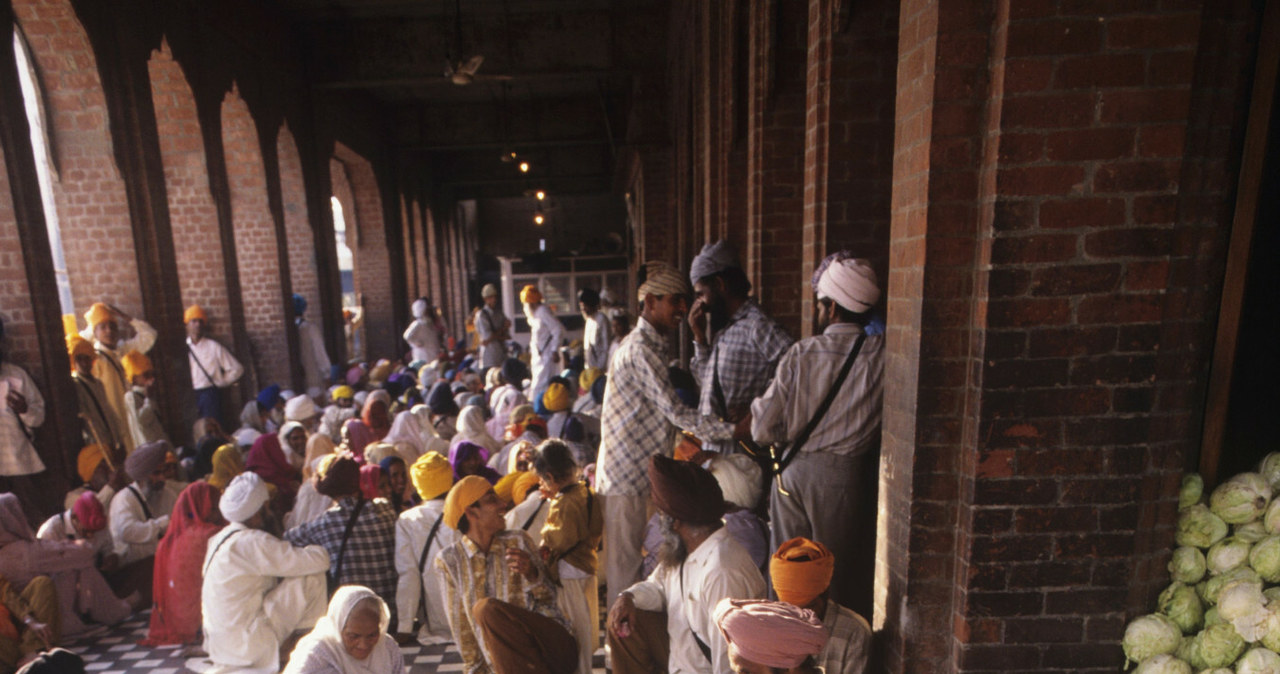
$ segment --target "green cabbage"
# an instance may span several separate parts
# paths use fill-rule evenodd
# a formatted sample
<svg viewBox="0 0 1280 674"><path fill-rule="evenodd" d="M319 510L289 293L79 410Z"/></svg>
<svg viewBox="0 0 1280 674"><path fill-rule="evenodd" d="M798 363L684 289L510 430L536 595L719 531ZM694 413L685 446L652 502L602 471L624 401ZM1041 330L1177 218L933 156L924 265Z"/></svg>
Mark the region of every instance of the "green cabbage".
<svg viewBox="0 0 1280 674"><path fill-rule="evenodd" d="M1250 543L1256 543L1266 538L1269 534L1261 520L1234 526L1232 535Z"/></svg>
<svg viewBox="0 0 1280 674"><path fill-rule="evenodd" d="M1203 660L1205 667L1227 667L1236 661L1243 652L1247 645L1244 639L1240 636L1232 625L1223 623L1207 628L1195 637L1198 643L1199 655Z"/></svg>
<svg viewBox="0 0 1280 674"><path fill-rule="evenodd" d="M1264 528L1269 534L1280 535L1280 499L1274 499L1268 506L1263 519Z"/></svg>
<svg viewBox="0 0 1280 674"><path fill-rule="evenodd" d="M1168 567L1172 580L1190 585L1197 583L1204 578L1207 570L1207 563L1204 555L1197 547L1183 546L1175 549Z"/></svg>
<svg viewBox="0 0 1280 674"><path fill-rule="evenodd" d="M1263 646L1273 651L1280 651L1280 614L1277 613L1275 607L1268 607L1269 614L1266 620L1263 624L1264 631L1259 641Z"/></svg>
<svg viewBox="0 0 1280 674"><path fill-rule="evenodd" d="M1180 490L1179 499L1179 509L1186 508L1198 504L1202 502L1204 485L1202 477L1197 473L1189 473L1183 476Z"/></svg>
<svg viewBox="0 0 1280 674"><path fill-rule="evenodd" d="M1210 606L1204 613L1204 626L1207 627L1216 624L1220 624L1226 622L1220 615L1217 606Z"/></svg>
<svg viewBox="0 0 1280 674"><path fill-rule="evenodd" d="M1259 640L1267 630L1265 623L1272 613L1266 607L1266 600L1262 592L1261 584L1250 581L1234 581L1224 587L1219 597L1218 610L1222 619L1229 622L1246 641L1251 643Z"/></svg>
<svg viewBox="0 0 1280 674"><path fill-rule="evenodd" d="M1238 567L1244 566L1248 561L1251 544L1232 535L1212 545L1206 554L1207 567L1211 575L1219 575Z"/></svg>
<svg viewBox="0 0 1280 674"><path fill-rule="evenodd" d="M1280 452L1272 452L1265 456L1259 463L1258 473L1264 478L1271 487L1274 493L1280 485Z"/></svg>
<svg viewBox="0 0 1280 674"><path fill-rule="evenodd" d="M1270 485L1258 473L1241 473L1220 485L1212 492L1209 503L1211 511L1228 524L1241 524L1253 521L1262 517L1268 505L1271 495Z"/></svg>
<svg viewBox="0 0 1280 674"><path fill-rule="evenodd" d="M1207 548L1227 536L1228 526L1222 519L1213 513L1205 505L1197 504L1182 510L1177 526L1176 539L1179 546L1191 546L1203 549Z"/></svg>
<svg viewBox="0 0 1280 674"><path fill-rule="evenodd" d="M1217 604L1219 600L1219 595L1225 586L1235 581L1244 580L1261 583L1261 579L1254 570L1246 566L1240 566L1221 575L1211 577L1205 582L1196 586L1197 591L1203 601L1207 604Z"/></svg>
<svg viewBox="0 0 1280 674"><path fill-rule="evenodd" d="M1139 662L1158 655L1175 653L1182 641L1182 633L1177 624L1163 614L1151 614L1134 619L1126 628L1122 643L1127 661Z"/></svg>
<svg viewBox="0 0 1280 674"><path fill-rule="evenodd" d="M1275 602L1280 598L1280 587L1271 587L1273 588L1268 588L1263 591L1264 596L1266 599L1268 604Z"/></svg>
<svg viewBox="0 0 1280 674"><path fill-rule="evenodd" d="M1235 674L1275 674L1280 671L1280 655L1264 648L1254 647L1244 654L1235 665Z"/></svg>
<svg viewBox="0 0 1280 674"><path fill-rule="evenodd" d="M1253 546L1249 554L1249 564L1265 582L1274 583L1280 582L1280 536L1271 536Z"/></svg>
<svg viewBox="0 0 1280 674"><path fill-rule="evenodd" d="M1134 671L1134 674L1194 674L1191 666L1186 662L1168 654L1161 654L1142 661Z"/></svg>
<svg viewBox="0 0 1280 674"><path fill-rule="evenodd" d="M1179 582L1174 582L1160 594L1157 605L1159 612L1169 617L1181 630L1185 634L1190 634L1199 630L1203 626L1204 608L1194 588Z"/></svg>

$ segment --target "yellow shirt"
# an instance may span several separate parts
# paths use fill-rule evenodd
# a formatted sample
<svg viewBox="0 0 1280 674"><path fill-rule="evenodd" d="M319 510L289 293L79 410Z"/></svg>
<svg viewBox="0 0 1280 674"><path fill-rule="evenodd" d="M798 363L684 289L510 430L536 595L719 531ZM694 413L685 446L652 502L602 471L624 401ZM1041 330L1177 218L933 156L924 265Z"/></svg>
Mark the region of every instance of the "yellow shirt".
<svg viewBox="0 0 1280 674"><path fill-rule="evenodd" d="M561 490L551 501L546 522L541 531L544 547L550 550L551 554L548 566L554 578L558 578L556 562L562 559L587 574L596 574L598 565L597 549L600 545L603 529L603 511L599 499L585 484L574 483Z"/></svg>

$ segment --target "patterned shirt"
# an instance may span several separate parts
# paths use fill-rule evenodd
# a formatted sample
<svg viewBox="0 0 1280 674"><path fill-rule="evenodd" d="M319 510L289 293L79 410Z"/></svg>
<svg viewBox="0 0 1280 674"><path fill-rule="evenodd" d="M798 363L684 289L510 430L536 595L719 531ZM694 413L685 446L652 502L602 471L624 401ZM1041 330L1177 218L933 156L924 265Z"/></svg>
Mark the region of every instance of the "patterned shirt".
<svg viewBox="0 0 1280 674"><path fill-rule="evenodd" d="M852 610L828 600L823 623L829 634L828 642L816 659L818 664L823 667L826 674L863 674L867 669L868 658L872 632L867 620Z"/></svg>
<svg viewBox="0 0 1280 674"><path fill-rule="evenodd" d="M696 343L694 356L690 363L690 369L698 381L700 389L699 411L704 415L727 419L735 419L744 415L751 402L765 392L774 374L779 360L794 341L777 323L763 312L753 299L747 299L731 318L729 323L714 336L709 346ZM725 453L731 449L732 443L704 443L704 448ZM723 395L722 401L715 394L714 382L718 378Z"/></svg>
<svg viewBox="0 0 1280 674"><path fill-rule="evenodd" d="M534 612L557 621L569 630L568 622L558 608L555 589L539 554L527 534L521 531L507 530L496 534L487 553L481 550L469 537L461 536L457 542L441 551L435 559L435 566L445 590L445 608L452 632L463 660L463 671L472 674L487 674L491 671L481 633L475 629L471 609L480 599L491 597ZM538 578L529 585L524 577L511 571L505 560L507 549L521 549L528 553L537 570Z"/></svg>
<svg viewBox="0 0 1280 674"><path fill-rule="evenodd" d="M395 591L398 578L395 567L395 529L398 517L392 505L384 499L376 499L365 503L351 531L343 559L339 584L355 584L367 586L385 600L389 606L395 606ZM321 545L329 552L331 573L336 573L339 565L338 559L344 532L354 510L361 499L350 496L338 500L336 504L317 519L284 532L284 539L296 546Z"/></svg>
<svg viewBox="0 0 1280 674"><path fill-rule="evenodd" d="M611 370L606 385L601 420L602 436L597 474L597 492L603 495L614 494L647 496L649 492L647 469L649 457L655 454L671 455L675 436L681 429L690 431L705 441L732 439L733 425L691 411L680 402L670 381L667 368L667 340L641 316L635 328L623 341L611 361Z"/></svg>

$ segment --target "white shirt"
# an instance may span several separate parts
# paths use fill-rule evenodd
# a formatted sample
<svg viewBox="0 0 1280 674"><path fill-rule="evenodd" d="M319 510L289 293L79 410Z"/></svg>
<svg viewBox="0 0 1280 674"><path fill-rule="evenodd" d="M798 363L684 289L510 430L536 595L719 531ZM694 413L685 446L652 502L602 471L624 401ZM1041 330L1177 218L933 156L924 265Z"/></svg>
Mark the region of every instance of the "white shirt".
<svg viewBox="0 0 1280 674"><path fill-rule="evenodd" d="M525 304L525 312L531 328L530 346L532 381L530 391L536 395L546 387L553 373L552 357L556 354L563 337L563 326L546 304L541 302L532 312Z"/></svg>
<svg viewBox="0 0 1280 674"><path fill-rule="evenodd" d="M433 361L440 355L441 345L441 328L433 322L423 319L415 319L408 327L402 336L406 343L410 344L413 361Z"/></svg>
<svg viewBox="0 0 1280 674"><path fill-rule="evenodd" d="M243 366L222 344L208 337L202 338L197 344L188 337L186 341L189 350L188 358L193 389L198 390L212 387L225 388L236 382L243 375Z"/></svg>
<svg viewBox="0 0 1280 674"><path fill-rule="evenodd" d="M583 339L584 353L584 366L593 367L603 370L607 370L610 350L610 339L609 320L602 311L585 318Z"/></svg>
<svg viewBox="0 0 1280 674"><path fill-rule="evenodd" d="M127 427L127 417L123 395L131 388L131 382L127 381L121 358L131 351L137 351L144 354L150 351L157 338L157 332L147 322L135 318L129 323L136 334L130 339L118 341L114 349L110 349L94 338L92 329L87 328L81 332L81 336L93 342L98 356L93 367L92 373L103 385L108 413L114 415L121 428ZM127 452L131 453L135 447L131 436L126 433L119 439L125 446Z"/></svg>
<svg viewBox="0 0 1280 674"><path fill-rule="evenodd" d="M300 486L296 496L293 508L284 516L284 526L286 530L314 521L335 504L333 499L318 492L312 480L306 480Z"/></svg>
<svg viewBox="0 0 1280 674"><path fill-rule="evenodd" d="M396 593L396 607L399 632L408 632L418 612L420 602L425 594L427 620L419 634L419 640L425 643L443 643L453 641L444 603L444 592L439 575L434 572L434 561L440 551L456 542L459 533L441 519L444 507L444 499L436 499L410 509L400 514L396 524L395 565L399 576ZM439 525L420 571L419 565L424 547L437 521Z"/></svg>
<svg viewBox="0 0 1280 674"><path fill-rule="evenodd" d="M247 528L241 523L232 523L209 540L205 559L202 589L202 609L206 648L214 662L226 668L240 666L233 671L248 671L251 667L264 671L278 671L278 644L271 617L264 608L264 599L283 577L307 576L328 571L329 555L322 546L296 547L265 532Z"/></svg>
<svg viewBox="0 0 1280 674"><path fill-rule="evenodd" d="M3 391L14 390L24 396L28 410L19 417L8 405L5 393L0 392L0 476L11 476L26 475L45 471L45 466L39 457L33 444L22 427L23 423L31 433L44 422L44 400L34 381L21 367L5 362L0 363L0 387Z"/></svg>
<svg viewBox="0 0 1280 674"><path fill-rule="evenodd" d="M319 327L315 324L302 318L298 318L295 322L298 328L301 353L300 359L306 382L307 388L322 388L328 379L331 367L331 363L325 347L323 335Z"/></svg>
<svg viewBox="0 0 1280 674"><path fill-rule="evenodd" d="M125 408L129 431L135 446L139 446L155 441L168 439L159 418L156 406L141 387L132 387L125 395Z"/></svg>
<svg viewBox="0 0 1280 674"><path fill-rule="evenodd" d="M106 555L114 552L114 544L109 529L100 530L94 534L92 539L87 539L77 534L71 520L72 512L68 510L61 513L53 515L41 525L37 533L37 539L41 540L65 542L70 541L86 541L86 547L94 550L96 555Z"/></svg>
<svg viewBox="0 0 1280 674"><path fill-rule="evenodd" d="M172 484L166 482L163 488L149 497L146 491L137 481L117 493L111 502L108 519L109 528L115 543L115 551L121 558L122 563L126 564L154 555L160 538L169 523L170 515L179 495ZM146 499L152 516L148 518L138 496Z"/></svg>
<svg viewBox="0 0 1280 674"><path fill-rule="evenodd" d="M715 605L723 598L765 598L766 588L764 579L747 552L722 527L711 535L688 556L682 566L659 565L648 578L628 588L636 608L649 611L666 611L670 644L668 670L671 674L698 673L732 674L726 643L712 616ZM698 646L690 629L710 648L712 659L709 663Z"/></svg>
<svg viewBox="0 0 1280 674"><path fill-rule="evenodd" d="M541 532L550 510L550 506L540 492L535 490L529 493L526 499L521 503L516 505L504 515L507 530L522 530L529 535L533 542L535 548L540 548L542 544ZM523 526L528 522L528 527Z"/></svg>

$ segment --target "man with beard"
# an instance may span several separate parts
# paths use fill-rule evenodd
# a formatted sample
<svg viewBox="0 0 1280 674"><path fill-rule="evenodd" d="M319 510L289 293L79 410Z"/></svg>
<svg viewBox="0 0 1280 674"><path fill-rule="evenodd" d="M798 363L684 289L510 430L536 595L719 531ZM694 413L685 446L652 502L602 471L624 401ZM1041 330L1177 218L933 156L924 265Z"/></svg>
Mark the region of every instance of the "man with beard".
<svg viewBox="0 0 1280 674"><path fill-rule="evenodd" d="M167 528L171 513L180 493L165 480L164 465L166 457L171 451L170 443L162 440L139 446L125 461L124 467L133 482L118 493L111 501L108 520L116 551L124 565L154 556L159 539Z"/></svg>
<svg viewBox="0 0 1280 674"><path fill-rule="evenodd" d="M555 371L554 364L559 361L558 351L563 335L563 326L554 313L544 302L542 294L535 285L527 285L521 290L520 298L524 306L524 312L530 326L530 337L529 346L531 358L532 380L529 389L529 394L535 394L545 389Z"/></svg>
<svg viewBox="0 0 1280 674"><path fill-rule="evenodd" d="M664 541L659 550L659 565L647 578L622 592L610 610L608 622L609 641L614 674L647 673L658 671L720 673L731 672L727 643L712 618L713 609L722 598L763 598L766 591L765 581L747 551L730 536L720 520L726 510L722 492L715 478L701 466L656 455L650 459L649 474L654 504L660 512Z"/></svg>
<svg viewBox="0 0 1280 674"><path fill-rule="evenodd" d="M698 381L700 393L698 412L735 423L747 415L752 401L766 390L782 355L793 343L792 338L772 319L765 314L750 295L751 285L741 267L734 250L725 240L705 246L692 262L690 276L696 298L687 317L694 337L694 355L690 363L690 369ZM725 453L732 449L731 442L704 439L703 449Z"/></svg>

